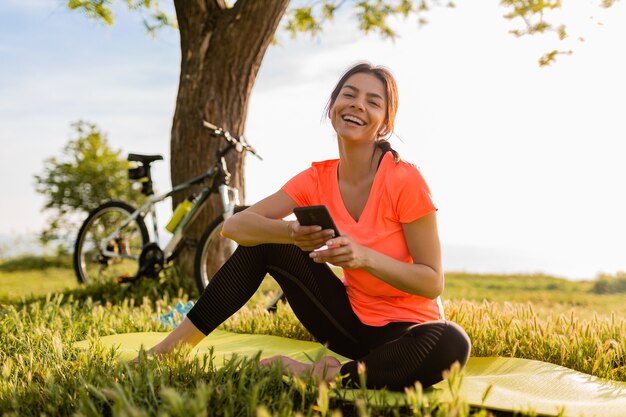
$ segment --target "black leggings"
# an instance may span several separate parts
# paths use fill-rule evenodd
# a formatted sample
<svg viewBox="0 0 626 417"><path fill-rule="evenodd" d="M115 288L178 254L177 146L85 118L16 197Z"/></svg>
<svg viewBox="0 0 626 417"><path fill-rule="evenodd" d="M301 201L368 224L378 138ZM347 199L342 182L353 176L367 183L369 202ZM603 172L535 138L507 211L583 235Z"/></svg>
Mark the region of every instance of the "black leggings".
<svg viewBox="0 0 626 417"><path fill-rule="evenodd" d="M421 323L393 322L381 327L364 325L352 310L344 285L326 264L318 264L312 261L306 252L293 245L281 244L263 244L250 247L239 246L233 255L215 275L193 308L188 314L188 318L201 331L207 335L244 305L256 291L267 272L278 282L298 319L319 342L327 345L330 350L354 360L342 365L341 374L346 376L343 383L358 384L357 366L359 362L365 363L367 387L400 390L419 381L424 388L443 380L442 372L447 369L457 360L463 367L469 358L470 344L468 336L457 324L443 320Z"/></svg>

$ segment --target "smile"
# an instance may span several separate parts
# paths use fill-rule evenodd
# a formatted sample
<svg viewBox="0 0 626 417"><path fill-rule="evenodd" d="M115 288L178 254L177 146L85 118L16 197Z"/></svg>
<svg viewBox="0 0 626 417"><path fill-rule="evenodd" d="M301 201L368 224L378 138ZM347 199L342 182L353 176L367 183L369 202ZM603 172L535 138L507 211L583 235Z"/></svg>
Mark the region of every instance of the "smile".
<svg viewBox="0 0 626 417"><path fill-rule="evenodd" d="M366 122L359 118L355 116L351 115L344 115L342 118L344 121L354 123L360 126L364 126L366 123Z"/></svg>

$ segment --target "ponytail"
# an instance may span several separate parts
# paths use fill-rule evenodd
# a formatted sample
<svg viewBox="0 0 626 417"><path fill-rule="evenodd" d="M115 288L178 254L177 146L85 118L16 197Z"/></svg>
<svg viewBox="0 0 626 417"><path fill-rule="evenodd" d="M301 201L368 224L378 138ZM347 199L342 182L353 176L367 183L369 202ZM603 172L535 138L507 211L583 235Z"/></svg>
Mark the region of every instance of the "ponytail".
<svg viewBox="0 0 626 417"><path fill-rule="evenodd" d="M389 151L391 152L394 158L394 162L397 164L399 162L400 158L398 152L392 148L390 142L384 139L380 139L376 141L376 146L382 150L381 160L382 162L382 157Z"/></svg>

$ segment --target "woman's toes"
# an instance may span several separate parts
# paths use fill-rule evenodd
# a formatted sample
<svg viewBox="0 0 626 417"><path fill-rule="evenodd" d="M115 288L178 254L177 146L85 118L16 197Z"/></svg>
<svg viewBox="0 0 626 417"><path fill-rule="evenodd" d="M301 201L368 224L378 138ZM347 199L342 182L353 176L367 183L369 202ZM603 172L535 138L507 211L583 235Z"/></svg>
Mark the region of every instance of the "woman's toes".
<svg viewBox="0 0 626 417"><path fill-rule="evenodd" d="M290 374L297 377L311 376L316 379L326 381L328 382L334 380L341 368L341 363L335 357L329 356L324 357L314 364L306 364L285 356L277 355L260 361L260 366L265 367L271 366L273 363L280 362L282 366L283 373L287 375Z"/></svg>
<svg viewBox="0 0 626 417"><path fill-rule="evenodd" d="M321 380L328 382L333 381L340 370L341 364L337 358L330 356L323 357L319 362L313 365L313 376Z"/></svg>

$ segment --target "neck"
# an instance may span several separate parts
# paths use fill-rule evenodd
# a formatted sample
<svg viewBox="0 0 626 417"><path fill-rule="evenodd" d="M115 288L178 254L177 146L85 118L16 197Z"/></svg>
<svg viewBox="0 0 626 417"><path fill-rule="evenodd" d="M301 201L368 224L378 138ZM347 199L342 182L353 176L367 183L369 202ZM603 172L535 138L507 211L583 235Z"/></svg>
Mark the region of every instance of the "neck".
<svg viewBox="0 0 626 417"><path fill-rule="evenodd" d="M339 140L339 147L340 161L338 169L338 175L340 180L353 184L359 184L365 182L369 182L374 178L377 168L378 161L382 151L376 146L374 142L352 144Z"/></svg>

